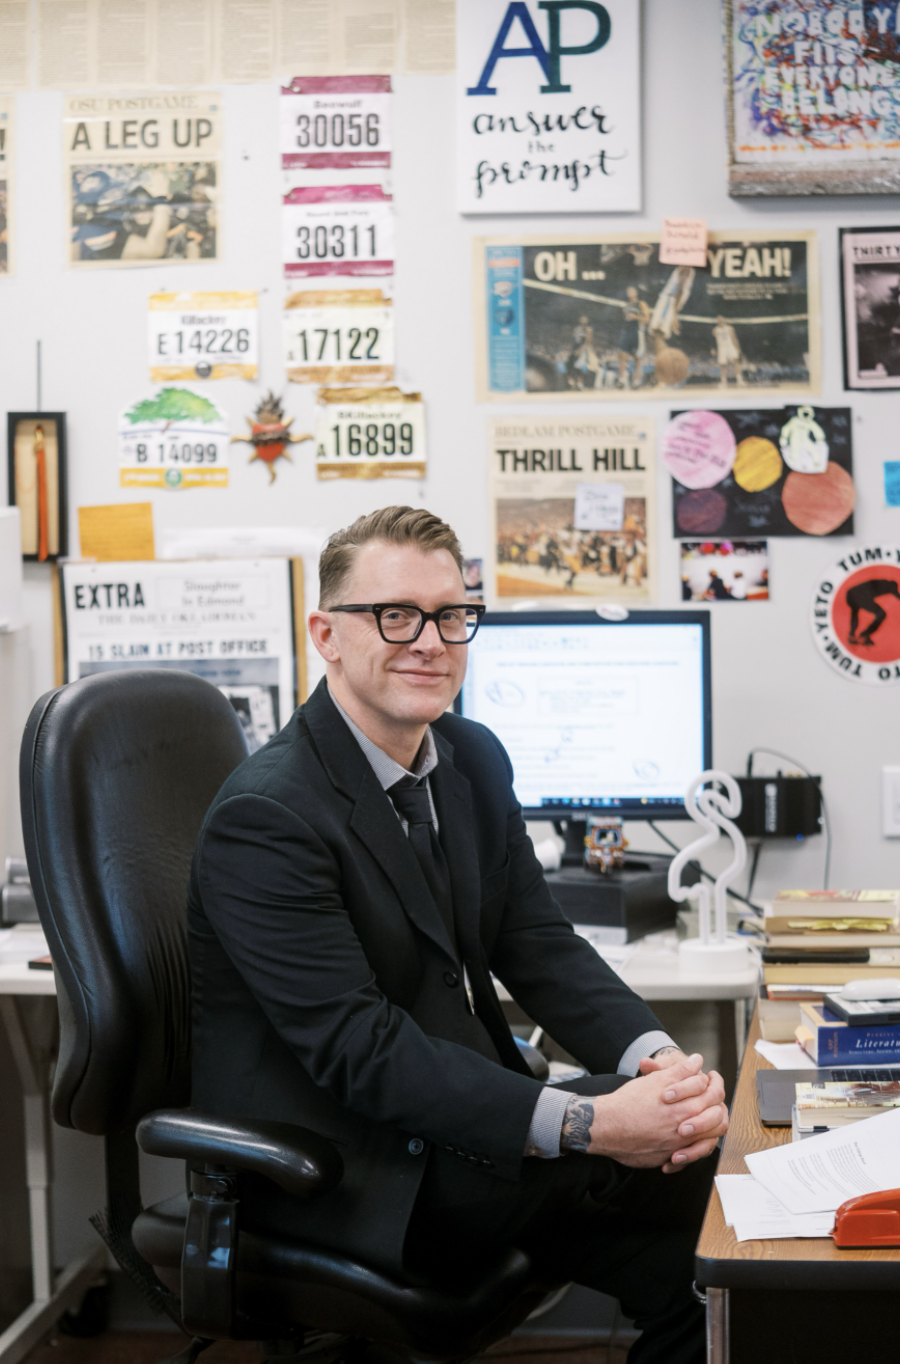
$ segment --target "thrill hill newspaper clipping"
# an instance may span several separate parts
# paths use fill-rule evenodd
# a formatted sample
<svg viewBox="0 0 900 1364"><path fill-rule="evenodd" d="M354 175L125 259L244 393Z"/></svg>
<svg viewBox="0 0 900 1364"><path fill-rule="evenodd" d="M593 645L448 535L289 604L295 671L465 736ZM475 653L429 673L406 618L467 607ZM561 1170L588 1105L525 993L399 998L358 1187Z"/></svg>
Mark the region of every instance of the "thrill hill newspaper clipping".
<svg viewBox="0 0 900 1364"><path fill-rule="evenodd" d="M149 261L184 262L220 259L219 220L221 127L221 96L214 92L176 91L115 96L75 95L67 96L64 123L64 174L69 216L68 260L71 268L142 265Z"/></svg>
<svg viewBox="0 0 900 1364"><path fill-rule="evenodd" d="M656 597L654 435L652 418L563 420L495 419L490 424L491 498L494 511L494 590L497 597L577 596L642 602Z"/></svg>

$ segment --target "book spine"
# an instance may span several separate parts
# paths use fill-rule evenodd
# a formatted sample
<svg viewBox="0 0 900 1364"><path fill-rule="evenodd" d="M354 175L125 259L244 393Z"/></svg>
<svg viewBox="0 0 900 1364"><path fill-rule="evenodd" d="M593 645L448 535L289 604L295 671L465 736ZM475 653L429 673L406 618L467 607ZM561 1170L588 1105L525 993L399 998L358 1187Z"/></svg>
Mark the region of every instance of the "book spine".
<svg viewBox="0 0 900 1364"><path fill-rule="evenodd" d="M868 1063L874 1066L889 1065L900 1065L900 1028L876 1028L837 1026L819 1026L816 1034L817 1064L821 1066Z"/></svg>

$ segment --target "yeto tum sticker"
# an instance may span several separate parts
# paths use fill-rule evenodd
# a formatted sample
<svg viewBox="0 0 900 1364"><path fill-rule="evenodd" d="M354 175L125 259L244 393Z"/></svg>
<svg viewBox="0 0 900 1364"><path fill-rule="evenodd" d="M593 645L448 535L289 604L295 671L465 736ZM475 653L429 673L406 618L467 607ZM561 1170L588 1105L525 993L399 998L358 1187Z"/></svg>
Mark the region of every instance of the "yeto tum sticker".
<svg viewBox="0 0 900 1364"><path fill-rule="evenodd" d="M819 579L813 598L811 624L816 645L825 660L833 669L854 680L875 685L900 683L900 546L854 546Z"/></svg>

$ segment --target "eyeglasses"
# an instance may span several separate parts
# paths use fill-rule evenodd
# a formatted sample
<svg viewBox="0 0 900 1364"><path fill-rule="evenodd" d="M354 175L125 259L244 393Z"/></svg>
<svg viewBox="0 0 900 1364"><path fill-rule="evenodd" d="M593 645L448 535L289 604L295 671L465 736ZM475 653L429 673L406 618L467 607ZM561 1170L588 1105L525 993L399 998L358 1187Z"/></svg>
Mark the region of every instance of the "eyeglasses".
<svg viewBox="0 0 900 1364"><path fill-rule="evenodd" d="M381 637L387 642L394 644L414 642L430 620L434 622L443 641L449 644L466 644L474 638L486 608L485 604L447 605L434 612L427 612L409 603L342 604L328 609L348 613L374 613Z"/></svg>

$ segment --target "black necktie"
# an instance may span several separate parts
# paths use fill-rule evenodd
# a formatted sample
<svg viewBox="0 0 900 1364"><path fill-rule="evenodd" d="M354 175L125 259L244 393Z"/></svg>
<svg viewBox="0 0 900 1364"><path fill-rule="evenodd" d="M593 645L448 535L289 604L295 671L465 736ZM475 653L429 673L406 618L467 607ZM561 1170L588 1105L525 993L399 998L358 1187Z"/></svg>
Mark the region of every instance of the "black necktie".
<svg viewBox="0 0 900 1364"><path fill-rule="evenodd" d="M422 870L430 890L450 936L451 942L455 942L451 887L448 866L435 829L425 776L417 780L407 775L388 789L388 794L400 816L407 821L409 842Z"/></svg>

